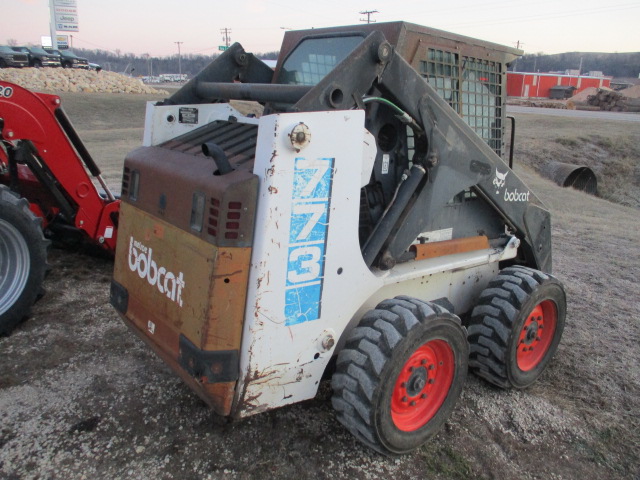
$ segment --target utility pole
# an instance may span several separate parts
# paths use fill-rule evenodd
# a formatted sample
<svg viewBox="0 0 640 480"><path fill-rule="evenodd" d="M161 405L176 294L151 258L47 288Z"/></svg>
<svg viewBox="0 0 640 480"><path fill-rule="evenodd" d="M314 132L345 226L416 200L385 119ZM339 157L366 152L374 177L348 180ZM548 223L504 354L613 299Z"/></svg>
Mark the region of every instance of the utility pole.
<svg viewBox="0 0 640 480"><path fill-rule="evenodd" d="M225 27L219 31L223 34L222 40L225 44L226 48L230 46L231 37L230 35L231 33L231 29Z"/></svg>
<svg viewBox="0 0 640 480"><path fill-rule="evenodd" d="M380 13L376 10L372 10L374 11L364 11L358 12L362 15L366 15L367 17L366 19L362 18L360 18L361 23L362 22L366 22L367 24L371 23L375 23L376 21L371 19L371 16L376 13Z"/></svg>
<svg viewBox="0 0 640 480"><path fill-rule="evenodd" d="M175 42L174 42L178 47L178 52L179 70L179 74L181 78L181 56L180 45L185 42L177 41Z"/></svg>
<svg viewBox="0 0 640 480"><path fill-rule="evenodd" d="M513 69L512 71L516 72L517 70L517 63L518 59L517 57L514 61L513 65ZM520 49L521 46L525 44L523 43L518 40L515 45L517 49Z"/></svg>

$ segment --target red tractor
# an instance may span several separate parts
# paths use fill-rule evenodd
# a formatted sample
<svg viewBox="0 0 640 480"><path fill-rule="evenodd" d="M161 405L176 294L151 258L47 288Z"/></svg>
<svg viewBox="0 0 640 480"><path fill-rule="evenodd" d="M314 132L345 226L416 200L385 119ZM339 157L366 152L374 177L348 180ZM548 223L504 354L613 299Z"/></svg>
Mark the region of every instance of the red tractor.
<svg viewBox="0 0 640 480"><path fill-rule="evenodd" d="M42 284L46 270L46 252L49 241L45 238L62 232L66 238L74 235L98 246L110 253L115 250L119 204L100 175L100 170L83 144L61 106L60 98L55 95L31 92L17 85L0 81L0 230L0 273L0 334L7 334L19 323L42 292Z"/></svg>

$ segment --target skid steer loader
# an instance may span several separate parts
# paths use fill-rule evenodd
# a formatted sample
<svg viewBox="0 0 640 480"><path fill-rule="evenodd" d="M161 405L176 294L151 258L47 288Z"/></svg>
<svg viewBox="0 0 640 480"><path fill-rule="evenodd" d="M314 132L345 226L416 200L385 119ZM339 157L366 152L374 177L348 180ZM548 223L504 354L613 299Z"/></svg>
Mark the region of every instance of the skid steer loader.
<svg viewBox="0 0 640 480"><path fill-rule="evenodd" d="M324 375L332 374L333 404L340 422L361 441L383 454L401 454L419 447L445 422L461 392L468 368L500 387L526 387L539 377L557 348L564 324L566 298L561 283L551 275L550 217L539 200L503 160L506 67L521 51L403 22L286 32L275 72L236 43L167 100L147 107L144 145L127 156L124 169L119 228L111 302L125 320L218 414L239 418L314 397ZM244 115L231 105L232 99L256 102L265 108L261 116Z"/></svg>

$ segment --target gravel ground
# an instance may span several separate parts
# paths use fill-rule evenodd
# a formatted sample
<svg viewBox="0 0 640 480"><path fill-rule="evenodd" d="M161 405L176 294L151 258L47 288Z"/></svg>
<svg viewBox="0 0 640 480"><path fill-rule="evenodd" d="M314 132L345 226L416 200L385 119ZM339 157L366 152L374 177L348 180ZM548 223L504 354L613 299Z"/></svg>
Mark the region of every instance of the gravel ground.
<svg viewBox="0 0 640 480"><path fill-rule="evenodd" d="M9 337L0 338L0 479L92 479L325 478L374 479L378 478L621 479L640 478L640 329L638 324L640 256L639 210L558 187L523 166L527 154L519 156L516 169L553 212L554 272L565 284L568 296L568 315L563 340L552 364L537 383L525 391L501 391L470 374L461 399L444 429L422 449L401 458L386 458L362 446L336 422L330 403L330 386L324 383L315 399L231 423L213 414L155 355L127 330L107 301L112 261L73 251L53 249L50 254L51 272L46 281L47 295L34 307L32 316ZM140 142L144 106L142 98L75 95L63 96L64 104L98 162L105 166L108 182L118 184L123 154ZM536 130L545 129L543 116L518 115L520 135L534 142ZM580 125L561 124L581 132L601 127L581 120ZM117 149L109 148L109 130L117 140ZM99 104L99 121L92 122Z"/></svg>

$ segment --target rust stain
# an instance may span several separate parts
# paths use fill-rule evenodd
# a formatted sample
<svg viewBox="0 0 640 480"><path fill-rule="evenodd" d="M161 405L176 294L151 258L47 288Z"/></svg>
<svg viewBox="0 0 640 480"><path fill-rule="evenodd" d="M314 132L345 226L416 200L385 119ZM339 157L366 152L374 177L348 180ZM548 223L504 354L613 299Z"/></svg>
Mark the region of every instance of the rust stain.
<svg viewBox="0 0 640 480"><path fill-rule="evenodd" d="M161 239L164 238L165 231L164 226L163 226L159 224L155 224L153 228L153 232L156 237Z"/></svg>
<svg viewBox="0 0 640 480"><path fill-rule="evenodd" d="M278 189L277 188L273 186L269 186L268 191L272 194L276 194L278 193Z"/></svg>

